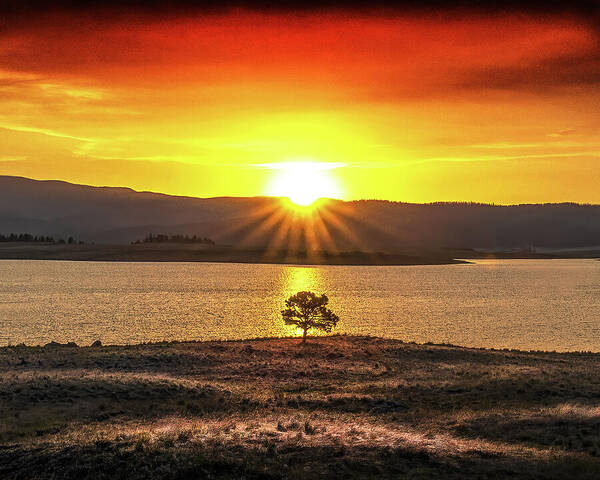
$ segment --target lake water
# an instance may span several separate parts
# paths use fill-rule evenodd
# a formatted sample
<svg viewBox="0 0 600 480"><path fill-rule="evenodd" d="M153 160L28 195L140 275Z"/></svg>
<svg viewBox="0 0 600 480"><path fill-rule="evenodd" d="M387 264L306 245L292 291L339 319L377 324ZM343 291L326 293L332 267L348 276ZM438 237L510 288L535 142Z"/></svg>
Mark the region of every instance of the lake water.
<svg viewBox="0 0 600 480"><path fill-rule="evenodd" d="M600 351L600 262L593 260L486 260L470 265L422 266L319 266L313 267L274 265L199 263L131 263L0 260L0 345L23 343L30 345L72 341L84 346L99 338L104 344L121 344L168 340L235 339L296 334L295 329L283 325L280 315L284 299L301 289L328 293L331 308L341 317L337 332L387 337L418 342L452 343L467 346L530 349Z"/></svg>

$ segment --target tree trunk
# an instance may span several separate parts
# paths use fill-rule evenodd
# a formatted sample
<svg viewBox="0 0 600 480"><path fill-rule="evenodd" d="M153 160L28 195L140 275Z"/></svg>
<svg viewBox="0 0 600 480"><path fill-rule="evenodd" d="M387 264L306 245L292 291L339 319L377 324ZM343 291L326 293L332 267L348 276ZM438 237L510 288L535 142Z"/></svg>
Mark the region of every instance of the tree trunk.
<svg viewBox="0 0 600 480"><path fill-rule="evenodd" d="M303 338L302 343L306 343L307 334L307 330L309 329L305 328L303 332Z"/></svg>

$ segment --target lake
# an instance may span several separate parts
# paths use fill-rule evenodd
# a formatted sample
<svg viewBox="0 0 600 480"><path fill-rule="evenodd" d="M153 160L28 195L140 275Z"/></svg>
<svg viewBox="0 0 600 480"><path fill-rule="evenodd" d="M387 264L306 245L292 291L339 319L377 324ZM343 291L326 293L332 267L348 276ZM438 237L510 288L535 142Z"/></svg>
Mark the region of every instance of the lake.
<svg viewBox="0 0 600 480"><path fill-rule="evenodd" d="M28 345L73 341L86 346L99 338L104 344L123 344L169 340L209 340L291 335L299 332L281 322L280 312L285 298L301 289L327 293L331 307L340 317L337 332L387 337L418 342L450 343L465 346L569 351L576 350L600 351L600 262L590 259L564 260L478 260L469 265L423 266L303 266L211 263L143 263L0 260L0 345L24 343Z"/></svg>

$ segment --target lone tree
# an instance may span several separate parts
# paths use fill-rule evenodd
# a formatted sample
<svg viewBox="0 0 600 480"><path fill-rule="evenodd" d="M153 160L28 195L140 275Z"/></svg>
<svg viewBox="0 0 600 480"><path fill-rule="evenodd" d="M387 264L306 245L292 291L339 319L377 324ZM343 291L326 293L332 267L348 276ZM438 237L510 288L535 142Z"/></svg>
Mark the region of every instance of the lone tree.
<svg viewBox="0 0 600 480"><path fill-rule="evenodd" d="M306 342L307 333L310 328L315 328L329 333L336 325L340 318L325 306L328 304L328 297L324 294L319 296L312 292L306 291L301 291L291 296L285 302L286 308L281 311L285 325L295 325L303 330L303 338L302 343Z"/></svg>

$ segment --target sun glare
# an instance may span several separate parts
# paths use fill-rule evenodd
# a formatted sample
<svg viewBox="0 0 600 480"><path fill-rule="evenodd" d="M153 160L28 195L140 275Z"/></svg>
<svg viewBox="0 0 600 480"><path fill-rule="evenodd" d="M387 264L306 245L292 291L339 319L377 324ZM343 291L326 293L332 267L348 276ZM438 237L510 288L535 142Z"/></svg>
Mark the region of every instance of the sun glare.
<svg viewBox="0 0 600 480"><path fill-rule="evenodd" d="M306 207L312 205L318 198L339 198L341 193L338 183L331 171L340 166L339 164L307 161L295 161L268 165L272 169L277 171L272 180L268 190L269 195L289 198L297 206Z"/></svg>

